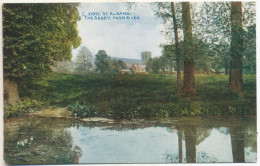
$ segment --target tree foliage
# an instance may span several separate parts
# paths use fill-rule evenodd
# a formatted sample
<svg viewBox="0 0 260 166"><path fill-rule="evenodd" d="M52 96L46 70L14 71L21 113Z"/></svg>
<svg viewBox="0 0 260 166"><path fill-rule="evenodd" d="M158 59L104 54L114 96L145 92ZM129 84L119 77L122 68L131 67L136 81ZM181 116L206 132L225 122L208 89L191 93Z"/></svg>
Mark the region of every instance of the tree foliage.
<svg viewBox="0 0 260 166"><path fill-rule="evenodd" d="M120 71L120 70L125 69L127 69L127 65L121 60L114 60L110 59L109 67L109 71L115 73L121 72Z"/></svg>
<svg viewBox="0 0 260 166"><path fill-rule="evenodd" d="M100 73L118 73L123 69L127 69L127 67L126 63L121 60L118 60L112 59L107 55L106 51L100 49L97 55L95 55L95 70Z"/></svg>
<svg viewBox="0 0 260 166"><path fill-rule="evenodd" d="M100 51L95 55L95 63L94 61L95 66L95 70L100 73L105 73L109 71L109 58L106 52L107 51L102 50L98 50Z"/></svg>
<svg viewBox="0 0 260 166"><path fill-rule="evenodd" d="M63 3L65 4L3 4L3 32L4 46L3 50L4 56L3 55L4 65L4 76L13 79L39 76L50 69L48 68L56 61L70 60L71 56L71 49L79 46L81 41L80 37L78 36L77 25L77 21L80 19L77 8L77 4Z"/></svg>
<svg viewBox="0 0 260 166"><path fill-rule="evenodd" d="M81 74L90 72L92 69L93 68L92 55L90 51L87 47L83 46L80 49L80 50L77 55L75 62L76 63L76 67L75 69L76 73L80 73Z"/></svg>
<svg viewBox="0 0 260 166"><path fill-rule="evenodd" d="M160 59L161 58L156 57L154 58L153 58L149 60L148 61L146 65L146 71L150 72L151 73L157 73L155 74L159 73L159 69L160 70L162 65Z"/></svg>
<svg viewBox="0 0 260 166"><path fill-rule="evenodd" d="M248 27L248 31L246 31L243 38L244 38L244 43L243 41L244 47L243 55L242 62L243 60L242 68L244 73L249 74L247 73L254 74L256 73L256 26L255 24L250 27Z"/></svg>
<svg viewBox="0 0 260 166"><path fill-rule="evenodd" d="M173 19L174 15L173 16L172 6L170 2L155 2L157 3L152 3L152 8L155 14L155 16L161 19L162 19L164 25L164 29L162 32L163 35L171 42L173 42L175 39L174 23ZM180 39L183 37L182 34L183 27L182 14L182 10L181 3L174 3L175 13L176 26L178 34Z"/></svg>
<svg viewBox="0 0 260 166"><path fill-rule="evenodd" d="M212 65L218 68L225 68L226 74L229 67L230 55L231 31L231 2L204 2L200 8L197 12L193 15L197 18L193 20L196 26L195 30L198 37L209 44L210 49L215 53L215 60ZM248 34L252 33L251 28L255 26L256 20L255 2L243 2L242 4L243 16L242 14L243 34L243 61L251 60L251 64L255 64L254 58L245 59L250 55L246 53L252 52L251 57L254 57L254 48L249 45L253 45L255 38L255 34L251 36L252 40L248 39ZM243 67L243 71L248 73L249 69L248 67ZM219 65L216 63L219 62Z"/></svg>
<svg viewBox="0 0 260 166"><path fill-rule="evenodd" d="M146 71L150 73L154 73L157 74L161 72L163 72L172 73L176 67L176 63L174 62L174 58L170 56L169 56L166 54L163 55L163 56L152 58L147 61L146 67Z"/></svg>

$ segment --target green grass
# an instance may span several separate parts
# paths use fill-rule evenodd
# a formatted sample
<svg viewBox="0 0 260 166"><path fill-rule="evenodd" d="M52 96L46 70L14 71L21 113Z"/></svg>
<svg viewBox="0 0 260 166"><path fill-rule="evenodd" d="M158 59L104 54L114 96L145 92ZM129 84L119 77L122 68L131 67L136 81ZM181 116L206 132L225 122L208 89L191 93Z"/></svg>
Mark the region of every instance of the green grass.
<svg viewBox="0 0 260 166"><path fill-rule="evenodd" d="M196 95L193 97L178 97L177 92L176 79L176 75L162 75L158 74L140 75L119 75L108 74L104 75L100 74L78 75L60 74L52 73L41 81L36 82L33 90L21 92L23 95L43 102L47 105L63 107L70 106L73 108L78 101L78 105L93 106L99 114L99 116L127 117L131 118L143 116L166 116L187 115L224 114L256 114L256 75L244 75L244 94L241 96L233 96L228 93L228 75L195 75L196 85Z"/></svg>

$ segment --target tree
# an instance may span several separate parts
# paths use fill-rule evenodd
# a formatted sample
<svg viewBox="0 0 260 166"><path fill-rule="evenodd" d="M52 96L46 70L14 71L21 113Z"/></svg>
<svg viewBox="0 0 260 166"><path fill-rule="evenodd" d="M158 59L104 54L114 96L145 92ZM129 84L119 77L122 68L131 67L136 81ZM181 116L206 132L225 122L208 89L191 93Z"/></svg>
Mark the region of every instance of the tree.
<svg viewBox="0 0 260 166"><path fill-rule="evenodd" d="M194 19L194 24L196 28L194 28L199 37L205 42L210 43L210 47L217 56L215 56L216 60L212 62L216 62L212 65L222 69L225 68L225 74L229 74L228 73L230 58L230 54L231 32L231 2L204 2L200 9L201 10L195 10L195 14L196 19ZM255 8L255 2L243 2L242 6L243 10L243 29L249 32L250 27L255 26L255 19L256 15ZM248 53L243 52L243 72L246 71L251 70L249 66L244 64L247 60L252 61L252 67L255 64L252 57L254 56L253 49L251 45L255 44L248 42L248 44L244 44L247 42L243 42L244 49L252 50L250 58ZM249 41L246 34L244 37L244 41ZM250 38L254 39L255 34ZM252 49L247 49L251 47Z"/></svg>
<svg viewBox="0 0 260 166"><path fill-rule="evenodd" d="M147 72L158 74L160 69L162 69L162 67L160 58L156 57L154 58L153 58L149 60L148 61L146 65L146 71L149 71Z"/></svg>
<svg viewBox="0 0 260 166"><path fill-rule="evenodd" d="M154 11L156 16L162 19L165 27L164 35L173 43L176 43L173 45L177 48L173 49L175 50L174 54L173 51L171 54L170 50L172 49L168 49L167 57L168 56L176 55L175 56L176 62L177 76L177 80L178 92L180 92L181 88L181 82L182 78L181 73L181 55L179 45L179 34L182 34L178 32L178 31L182 29L181 22L182 24L181 15L180 17L181 11L180 3L176 3L176 6L174 2L169 3L165 2L167 3L158 2L160 3L154 3Z"/></svg>
<svg viewBox="0 0 260 166"><path fill-rule="evenodd" d="M194 59L195 71L206 73L209 72L210 69L212 64L215 60L214 55L212 51L209 43L205 42L197 37L198 36L194 36L193 39L193 51ZM182 43L180 44L184 44L186 43ZM184 47L183 45L182 47Z"/></svg>
<svg viewBox="0 0 260 166"><path fill-rule="evenodd" d="M195 68L196 71L202 71L206 73L210 70L211 65L215 62L216 58L213 56L214 54L210 48L209 44L205 42L204 42L196 37L193 37L193 43L194 47L193 51ZM170 65L171 62L170 61L174 62L177 58L176 51L176 47L173 43L173 45L162 45L163 50L163 54L162 58L165 58L169 60L169 61L170 62L166 64L164 62L164 66ZM183 61L182 59L184 56L185 55L184 46L185 45L183 41L182 41L180 42L179 43L179 50L178 54L180 58L181 61ZM183 69L183 65L180 64L180 69ZM174 63L175 69L176 67Z"/></svg>
<svg viewBox="0 0 260 166"><path fill-rule="evenodd" d="M183 23L184 43L185 56L184 63L184 76L182 92L186 95L190 96L195 94L196 92L195 84L194 71L194 63L193 56L194 58L193 49L193 44L192 27L191 22L190 7L190 3L188 2L182 2L182 11Z"/></svg>
<svg viewBox="0 0 260 166"><path fill-rule="evenodd" d="M62 3L64 4L3 4L3 38L4 46L3 50L4 72L4 80L6 86L4 88L6 99L8 103L13 104L19 100L18 89L18 82L20 83L24 81L31 82L34 78L42 76L44 73L48 72L51 65L56 61L69 60L71 57L71 49L79 46L81 41L80 37L78 36L77 25L77 21L80 19L77 8L77 4Z"/></svg>
<svg viewBox="0 0 260 166"><path fill-rule="evenodd" d="M106 52L107 51L101 50L100 49L97 55L95 55L95 63L94 61L95 66L95 70L100 73L104 73L109 71L110 64L109 60L110 61L108 56Z"/></svg>
<svg viewBox="0 0 260 166"><path fill-rule="evenodd" d="M119 65L121 69L127 69L127 67L126 63L121 60L117 60L117 62Z"/></svg>
<svg viewBox="0 0 260 166"><path fill-rule="evenodd" d="M229 60L230 48L229 50L230 45L229 43L222 41L224 42L219 42L218 44L214 44L214 46L210 46L207 48L210 48L213 55L212 58L211 64L211 68L215 69L216 73L224 68L225 69L225 73L226 75L228 74L228 70L229 64L228 65Z"/></svg>
<svg viewBox="0 0 260 166"><path fill-rule="evenodd" d="M242 2L231 2L231 51L230 71L229 80L229 89L230 93L239 94L241 94L243 90L243 85L242 66L242 62L243 42L243 35L242 16Z"/></svg>
<svg viewBox="0 0 260 166"><path fill-rule="evenodd" d="M115 72L117 73L121 71L120 70L128 68L127 67L127 65L121 60L114 60L108 59L110 60L109 63L109 71L112 72L116 73Z"/></svg>
<svg viewBox="0 0 260 166"><path fill-rule="evenodd" d="M229 62L230 34L231 30L230 17L230 2L205 2L200 6L194 6L194 8L199 7L199 8L193 10L193 17L196 18L193 22L194 26L194 34L196 34L198 39L203 40L203 42L207 43L208 48L214 56L210 57L212 62L210 66L216 70L225 69L225 74L229 73L228 72Z"/></svg>
<svg viewBox="0 0 260 166"><path fill-rule="evenodd" d="M82 46L78 54L77 53L76 62L76 69L75 69L77 73L81 73L81 74L89 72L93 68L92 55L90 51L87 47L83 46Z"/></svg>
<svg viewBox="0 0 260 166"><path fill-rule="evenodd" d="M174 37L175 39L176 53L177 71L177 83L178 91L180 94L181 86L181 73L180 68L181 70L180 61L180 51L179 44L178 33L178 29L176 21L175 10L175 6L173 2L171 2L172 18L173 18L174 32L175 37Z"/></svg>
<svg viewBox="0 0 260 166"><path fill-rule="evenodd" d="M242 67L243 73L248 74L255 74L256 72L256 26L255 24L247 28L248 30L248 31L244 33L244 39L243 43L244 47L242 58L242 63L243 61Z"/></svg>
<svg viewBox="0 0 260 166"><path fill-rule="evenodd" d="M160 63L160 69L164 71L170 71L170 75L171 73L172 75L174 68L176 68L176 64L173 57L165 55L159 57Z"/></svg>

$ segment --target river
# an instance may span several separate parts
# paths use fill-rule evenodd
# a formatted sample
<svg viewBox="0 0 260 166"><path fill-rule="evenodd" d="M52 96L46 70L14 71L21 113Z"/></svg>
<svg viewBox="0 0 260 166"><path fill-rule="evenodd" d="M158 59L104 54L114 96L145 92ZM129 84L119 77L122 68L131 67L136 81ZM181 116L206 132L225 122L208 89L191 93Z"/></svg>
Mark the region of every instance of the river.
<svg viewBox="0 0 260 166"><path fill-rule="evenodd" d="M31 116L26 117L4 119L4 159L7 164L45 164L98 163L151 163L155 164L160 163L196 163L231 162L257 162L257 156L256 116L211 116L189 117L157 118L126 120L121 119L106 121L84 121L72 119L60 118L42 118Z"/></svg>

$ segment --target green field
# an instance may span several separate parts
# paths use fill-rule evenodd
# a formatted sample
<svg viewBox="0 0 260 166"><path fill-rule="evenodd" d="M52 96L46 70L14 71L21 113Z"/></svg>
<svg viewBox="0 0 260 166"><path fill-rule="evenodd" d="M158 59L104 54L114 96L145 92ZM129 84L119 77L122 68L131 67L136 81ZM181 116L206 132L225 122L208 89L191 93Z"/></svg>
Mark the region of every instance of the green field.
<svg viewBox="0 0 260 166"><path fill-rule="evenodd" d="M53 106L58 107L67 107L74 112L78 112L78 116L86 117L91 116L122 117L129 118L140 117L189 115L190 116L212 114L256 114L256 75L244 75L244 94L241 96L233 96L228 93L228 75L195 75L196 85L196 95L193 97L179 97L177 94L176 75L162 75L158 74L140 75L128 75L108 74L104 75L100 74L78 75L63 74L51 73L50 75L32 85L32 89L22 89L21 94L25 97L36 100L44 104L41 105L47 107Z"/></svg>

